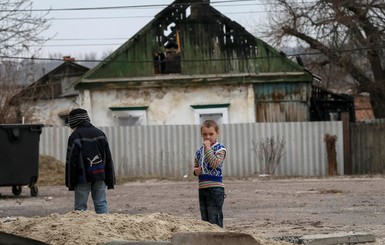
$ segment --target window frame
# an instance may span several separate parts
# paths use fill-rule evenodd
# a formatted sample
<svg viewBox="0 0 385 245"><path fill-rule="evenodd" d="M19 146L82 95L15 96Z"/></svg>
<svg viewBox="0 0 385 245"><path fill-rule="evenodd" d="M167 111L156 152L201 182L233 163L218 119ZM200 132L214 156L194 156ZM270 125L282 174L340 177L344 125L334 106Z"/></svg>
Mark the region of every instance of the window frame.
<svg viewBox="0 0 385 245"><path fill-rule="evenodd" d="M196 105L191 105L191 106L194 110L194 123L200 125L201 123L200 119L201 115L214 114L222 114L222 124L227 124L229 123L228 116L228 107L231 105L228 103L224 104L216 104Z"/></svg>
<svg viewBox="0 0 385 245"><path fill-rule="evenodd" d="M125 118L134 117L138 117L140 122L139 126L140 125L147 125L147 112L148 106L144 106L140 107L110 107L108 108L112 111L113 117L117 119L118 123L119 124L119 118ZM137 125L118 125L121 126L135 126Z"/></svg>

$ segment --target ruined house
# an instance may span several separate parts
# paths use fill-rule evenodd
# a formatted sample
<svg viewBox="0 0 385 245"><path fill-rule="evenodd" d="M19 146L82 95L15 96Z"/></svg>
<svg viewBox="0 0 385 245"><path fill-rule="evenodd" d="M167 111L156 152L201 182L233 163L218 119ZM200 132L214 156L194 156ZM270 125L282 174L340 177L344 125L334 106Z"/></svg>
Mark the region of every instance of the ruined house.
<svg viewBox="0 0 385 245"><path fill-rule="evenodd" d="M66 56L63 59L63 63L20 91L20 92L13 96L9 104L17 109L18 113L17 117L19 122L32 123L42 123L48 126L64 126L66 123L68 114L71 109L79 106L78 97L79 93L75 86L80 77L90 69L76 63L74 58Z"/></svg>
<svg viewBox="0 0 385 245"><path fill-rule="evenodd" d="M209 0L176 0L159 13L153 19L131 38L95 67L87 72L80 80L78 84L80 106L88 110L95 125L103 126L132 125L159 125L198 124L206 119L214 119L221 123L285 122L306 121L310 120L310 103L312 76L309 72L266 43L245 30L242 26L228 18L211 6Z"/></svg>
<svg viewBox="0 0 385 245"><path fill-rule="evenodd" d="M310 112L310 121L338 121L342 120L342 114L347 113L349 117L349 122L359 122L371 120L375 119L372 107L370 101L370 96L367 94L353 95L337 93L331 91L320 87L313 84L312 89Z"/></svg>
<svg viewBox="0 0 385 245"><path fill-rule="evenodd" d="M243 27L222 14L210 5L210 0L176 0L159 13L145 26L110 55L90 70L77 64L68 57L62 65L50 72L26 89L23 93L24 98L30 96L28 103L33 102L33 106L24 102L21 116L28 118L28 122L35 122L59 126L64 125L69 111L77 107L82 107L88 110L93 123L98 126L161 125L198 124L207 119L213 119L221 123L290 122L307 121L311 120L311 100L313 75L305 69L265 42L255 37Z"/></svg>

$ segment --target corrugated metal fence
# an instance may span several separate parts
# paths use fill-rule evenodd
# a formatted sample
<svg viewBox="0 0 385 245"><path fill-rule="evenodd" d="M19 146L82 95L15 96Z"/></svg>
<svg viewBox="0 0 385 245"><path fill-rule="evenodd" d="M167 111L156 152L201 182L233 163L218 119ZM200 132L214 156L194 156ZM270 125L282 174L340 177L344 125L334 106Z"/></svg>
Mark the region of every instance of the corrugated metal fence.
<svg viewBox="0 0 385 245"><path fill-rule="evenodd" d="M228 154L224 167L224 176L243 177L261 173L263 168L260 163L254 146L270 137L285 140L285 154L274 175L285 176L327 176L327 156L324 138L326 134L337 136L336 148L337 156L338 173L342 175L344 173L343 169L342 122L294 122L292 123L265 123L233 124L221 125L219 141L226 146ZM199 125L160 125L158 126L109 127L100 127L108 136L117 174L123 176L181 177L192 173L192 168L195 150L202 144ZM40 154L52 156L65 163L66 146L68 137L72 131L67 127L44 127L40 139Z"/></svg>

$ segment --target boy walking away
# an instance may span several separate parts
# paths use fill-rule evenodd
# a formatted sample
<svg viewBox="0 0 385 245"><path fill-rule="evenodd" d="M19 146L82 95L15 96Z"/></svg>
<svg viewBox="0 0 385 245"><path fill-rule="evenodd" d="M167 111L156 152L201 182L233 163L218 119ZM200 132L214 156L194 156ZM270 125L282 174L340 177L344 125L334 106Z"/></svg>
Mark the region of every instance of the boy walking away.
<svg viewBox="0 0 385 245"><path fill-rule="evenodd" d="M65 183L69 190L74 192L75 197L74 202L74 209L83 211L87 210L87 203L90 191L94 205L96 214L108 213L108 207L106 197L106 188L113 189L116 182L112 158L106 135L102 131L91 124L86 110L78 108L70 111L68 120L69 126L74 130L69 137L68 142L66 161Z"/></svg>
<svg viewBox="0 0 385 245"><path fill-rule="evenodd" d="M201 134L203 141L203 145L197 150L195 154L194 175L199 177L199 201L201 216L202 220L207 221L210 223L215 224L223 228L223 214L222 209L225 195L224 186L222 179L222 169L223 163L226 157L226 148L222 145L218 143L219 129L218 124L212 120L206 120L201 126Z"/></svg>

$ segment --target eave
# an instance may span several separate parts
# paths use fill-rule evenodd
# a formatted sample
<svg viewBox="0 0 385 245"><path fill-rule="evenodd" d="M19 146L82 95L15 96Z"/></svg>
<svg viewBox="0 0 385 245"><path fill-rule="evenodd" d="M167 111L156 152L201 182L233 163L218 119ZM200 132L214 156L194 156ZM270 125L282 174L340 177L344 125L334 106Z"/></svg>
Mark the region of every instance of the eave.
<svg viewBox="0 0 385 245"><path fill-rule="evenodd" d="M224 74L194 75L163 75L147 77L108 78L98 79L85 79L80 83L78 84L78 88L83 89L88 89L92 88L101 89L143 88L156 87L167 87L182 86L186 87L193 86L224 85L237 84L235 85L243 84L284 82L307 82L311 84L312 80L310 74L304 71L302 72L288 72L266 73L250 74L252 73Z"/></svg>

